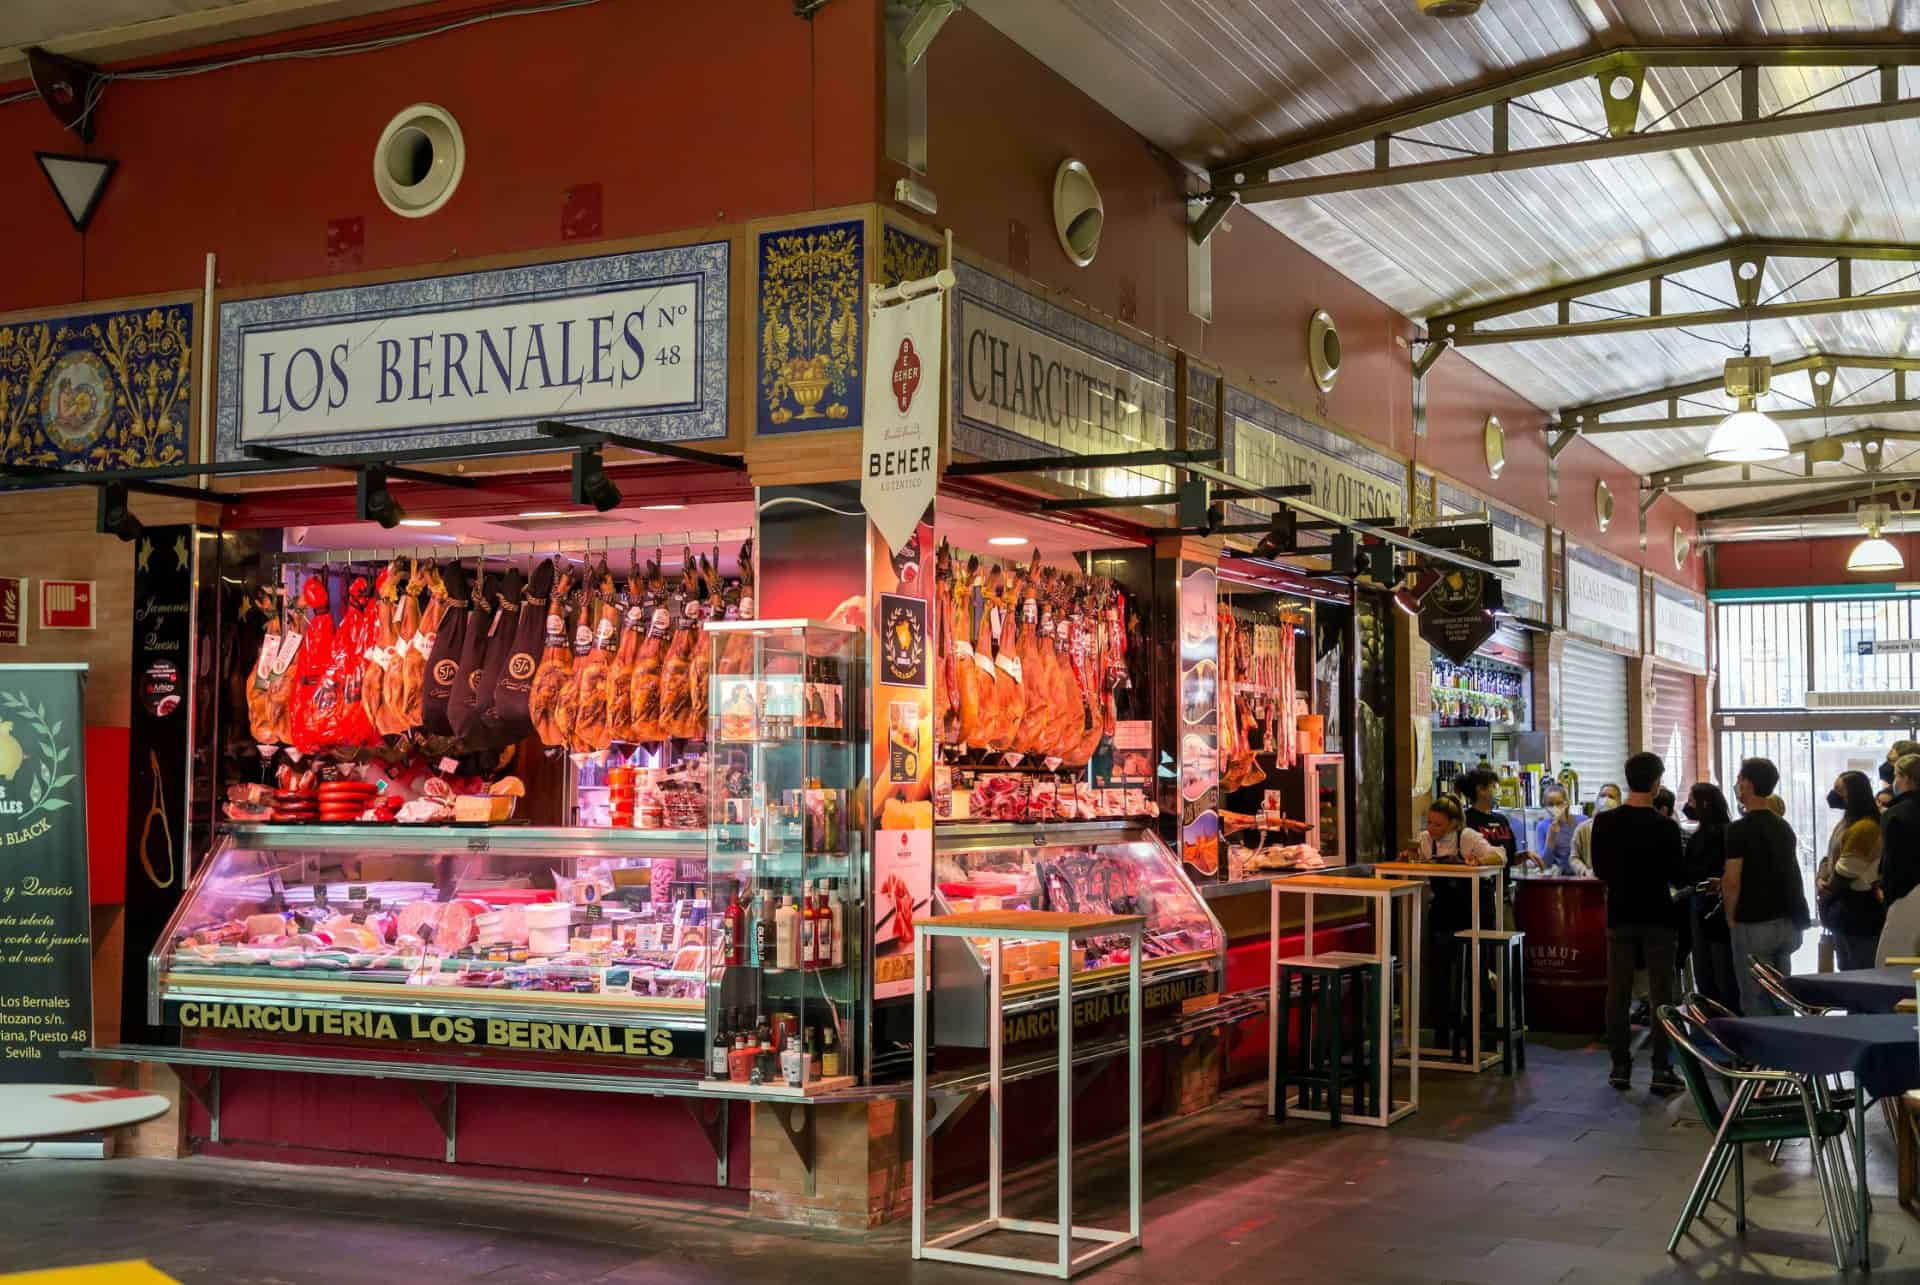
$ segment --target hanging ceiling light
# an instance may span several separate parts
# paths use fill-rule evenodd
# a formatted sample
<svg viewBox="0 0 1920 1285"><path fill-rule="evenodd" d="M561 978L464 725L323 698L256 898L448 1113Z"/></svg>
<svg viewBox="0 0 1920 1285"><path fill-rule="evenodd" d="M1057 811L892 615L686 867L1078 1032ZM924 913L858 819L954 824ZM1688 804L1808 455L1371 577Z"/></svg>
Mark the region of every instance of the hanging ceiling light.
<svg viewBox="0 0 1920 1285"><path fill-rule="evenodd" d="M1713 431L1706 449L1707 458L1722 463L1750 463L1771 461L1786 457L1792 452L1787 437L1776 421L1752 407L1752 399L1743 399L1740 408L1721 422Z"/></svg>
<svg viewBox="0 0 1920 1285"><path fill-rule="evenodd" d="M1887 572L1903 570L1905 565L1903 556L1895 545L1880 534L1889 514L1885 505L1869 505L1861 506L1859 515L1868 535L1850 553L1846 566L1848 572Z"/></svg>

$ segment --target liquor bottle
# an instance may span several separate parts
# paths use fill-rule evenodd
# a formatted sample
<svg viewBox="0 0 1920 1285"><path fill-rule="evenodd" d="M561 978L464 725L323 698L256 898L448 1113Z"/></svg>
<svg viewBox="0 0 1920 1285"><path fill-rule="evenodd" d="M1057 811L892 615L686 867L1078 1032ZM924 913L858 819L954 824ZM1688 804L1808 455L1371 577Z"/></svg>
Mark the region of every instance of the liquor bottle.
<svg viewBox="0 0 1920 1285"><path fill-rule="evenodd" d="M830 1020L824 1027L822 1032L821 1071L823 1077L830 1078L840 1075L841 1054L834 1023Z"/></svg>
<svg viewBox="0 0 1920 1285"><path fill-rule="evenodd" d="M733 1022L726 1016L717 1017L710 1055L709 1068L710 1077L716 1079L725 1079L729 1077L729 1056L732 1046L730 1031Z"/></svg>
<svg viewBox="0 0 1920 1285"><path fill-rule="evenodd" d="M757 1046L749 1045L746 1031L742 1029L735 1033L733 1045L728 1057L728 1079L734 1082L745 1083L750 1081L757 1053Z"/></svg>
<svg viewBox="0 0 1920 1285"><path fill-rule="evenodd" d="M798 927L799 935L799 959L798 966L804 970L813 970L818 966L817 943L817 915L809 885L803 883L803 887Z"/></svg>
<svg viewBox="0 0 1920 1285"><path fill-rule="evenodd" d="M831 952L830 966L837 968L845 964L845 906L839 895L838 886L828 880L828 911Z"/></svg>
<svg viewBox="0 0 1920 1285"><path fill-rule="evenodd" d="M724 940L726 947L725 964L734 967L743 966L746 962L748 932L746 922L746 910L740 898L740 887L736 882L724 916Z"/></svg>
<svg viewBox="0 0 1920 1285"><path fill-rule="evenodd" d="M828 881L823 879L818 883L814 900L815 930L815 965L819 970L834 967L834 957L837 944L831 913L828 903Z"/></svg>
<svg viewBox="0 0 1920 1285"><path fill-rule="evenodd" d="M800 934L799 929L799 912L794 906L792 894L786 894L775 916L775 946L774 967L782 969L799 967Z"/></svg>
<svg viewBox="0 0 1920 1285"><path fill-rule="evenodd" d="M767 912L766 893L764 889L754 894L747 912L745 947L748 967L765 968L768 959L767 936L772 929Z"/></svg>
<svg viewBox="0 0 1920 1285"><path fill-rule="evenodd" d="M819 1080L822 1076L823 1058L817 1029L810 1027L807 1032L805 1051L808 1067L807 1079L811 1082Z"/></svg>

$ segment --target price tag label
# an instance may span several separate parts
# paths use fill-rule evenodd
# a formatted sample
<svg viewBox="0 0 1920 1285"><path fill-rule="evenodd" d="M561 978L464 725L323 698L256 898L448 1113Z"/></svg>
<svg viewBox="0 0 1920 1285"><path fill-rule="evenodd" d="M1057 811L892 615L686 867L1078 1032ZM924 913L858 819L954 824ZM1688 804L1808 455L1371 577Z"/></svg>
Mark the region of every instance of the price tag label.
<svg viewBox="0 0 1920 1285"><path fill-rule="evenodd" d="M315 883L314 888L314 905L319 906L324 906L328 904L328 889L324 883Z"/></svg>
<svg viewBox="0 0 1920 1285"><path fill-rule="evenodd" d="M490 851L490 838L477 836L468 838L466 842L466 849L470 852L485 852Z"/></svg>
<svg viewBox="0 0 1920 1285"><path fill-rule="evenodd" d="M349 890L349 900L356 902L364 902L367 897L367 890L365 886L355 885L350 885Z"/></svg>
<svg viewBox="0 0 1920 1285"><path fill-rule="evenodd" d="M589 921L599 920L604 917L604 907L600 902L594 901L587 904L586 909L586 916Z"/></svg>

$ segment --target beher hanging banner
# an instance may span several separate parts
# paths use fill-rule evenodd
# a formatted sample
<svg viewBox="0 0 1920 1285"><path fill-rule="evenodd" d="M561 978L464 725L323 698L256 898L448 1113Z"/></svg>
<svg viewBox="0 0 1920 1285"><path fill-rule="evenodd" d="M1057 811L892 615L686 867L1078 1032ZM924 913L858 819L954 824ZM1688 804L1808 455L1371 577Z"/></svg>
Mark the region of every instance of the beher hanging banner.
<svg viewBox="0 0 1920 1285"><path fill-rule="evenodd" d="M1496 623L1490 606L1484 574L1448 564L1439 564L1440 578L1421 603L1419 613L1419 635L1443 656L1457 664L1466 662L1494 634ZM1485 562L1493 557L1491 527L1487 524L1470 524L1415 530L1415 536L1438 547L1453 548Z"/></svg>
<svg viewBox="0 0 1920 1285"><path fill-rule="evenodd" d="M941 397L938 391L944 305L941 291L935 290L904 302L875 310L870 316L865 411L862 430L863 462L861 503L891 550L900 550L913 535L936 491Z"/></svg>

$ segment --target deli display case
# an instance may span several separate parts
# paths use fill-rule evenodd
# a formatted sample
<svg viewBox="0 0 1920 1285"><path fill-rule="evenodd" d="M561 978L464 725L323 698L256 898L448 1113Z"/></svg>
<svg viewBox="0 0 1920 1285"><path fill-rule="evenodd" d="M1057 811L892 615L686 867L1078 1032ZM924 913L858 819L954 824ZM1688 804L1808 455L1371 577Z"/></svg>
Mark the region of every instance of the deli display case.
<svg viewBox="0 0 1920 1285"><path fill-rule="evenodd" d="M713 923L707 888L708 835L701 831L582 830L574 827L271 825L230 826L199 872L150 958L149 1020L227 1036L327 1038L658 1059L700 1059L706 1047L706 962Z"/></svg>
<svg viewBox="0 0 1920 1285"><path fill-rule="evenodd" d="M1143 947L1147 1010L1174 1009L1191 1000L1219 993L1223 973L1225 937L1217 918L1150 823L1116 821L1057 825L946 827L936 838L933 895L937 914L999 909L1144 915L1146 921ZM1010 1044L1049 1034L1060 966L1073 971L1077 1026L1122 1017L1128 964L1125 940L1093 938L1075 946L1065 961L1048 944L1011 942L1005 947L1001 1009ZM986 1044L988 961L984 944L967 939L940 939L934 944L935 1036L943 1044L978 1048Z"/></svg>

